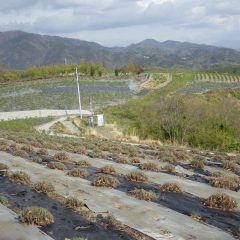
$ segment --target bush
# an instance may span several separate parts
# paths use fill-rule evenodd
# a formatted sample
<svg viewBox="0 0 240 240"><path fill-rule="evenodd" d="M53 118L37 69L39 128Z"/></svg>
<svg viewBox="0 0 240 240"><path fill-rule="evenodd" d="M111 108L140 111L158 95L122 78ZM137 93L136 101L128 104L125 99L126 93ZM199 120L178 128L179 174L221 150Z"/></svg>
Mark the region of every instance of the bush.
<svg viewBox="0 0 240 240"><path fill-rule="evenodd" d="M0 163L0 171L4 171L9 169L7 165L2 163Z"/></svg>
<svg viewBox="0 0 240 240"><path fill-rule="evenodd" d="M223 173L218 171L213 171L215 172L211 172L210 171L209 176L214 177L220 177L224 174Z"/></svg>
<svg viewBox="0 0 240 240"><path fill-rule="evenodd" d="M117 163L122 164L128 164L128 160L124 158L118 158L116 161Z"/></svg>
<svg viewBox="0 0 240 240"><path fill-rule="evenodd" d="M52 192L54 192L55 191L54 186L50 183L49 183L46 181L42 181L40 182L39 182L33 185L33 189L38 192L40 193L44 193L46 194Z"/></svg>
<svg viewBox="0 0 240 240"><path fill-rule="evenodd" d="M76 168L75 168L71 170L66 174L70 175L68 176L79 177L83 178L88 176L88 171L84 169Z"/></svg>
<svg viewBox="0 0 240 240"><path fill-rule="evenodd" d="M88 162L84 160L82 161L80 161L76 162L77 167L78 166L85 167L91 167L91 164Z"/></svg>
<svg viewBox="0 0 240 240"><path fill-rule="evenodd" d="M21 147L21 150L23 150L27 152L29 152L33 151L33 147L30 145L25 145Z"/></svg>
<svg viewBox="0 0 240 240"><path fill-rule="evenodd" d="M140 160L136 158L132 159L131 158L131 163L134 164L139 164L140 162Z"/></svg>
<svg viewBox="0 0 240 240"><path fill-rule="evenodd" d="M33 158L32 156L32 160L31 158L32 162L38 163L42 163L42 158L38 157L39 156L34 156Z"/></svg>
<svg viewBox="0 0 240 240"><path fill-rule="evenodd" d="M143 164L139 164L139 168L143 170L156 171L157 173L160 169L160 166L158 164L154 163L141 163Z"/></svg>
<svg viewBox="0 0 240 240"><path fill-rule="evenodd" d="M29 184L30 182L30 178L25 172L19 171L17 171L13 173L10 176L11 181L15 182L13 183L24 184Z"/></svg>
<svg viewBox="0 0 240 240"><path fill-rule="evenodd" d="M192 160L190 164L193 168L203 169L204 167L204 162L200 160Z"/></svg>
<svg viewBox="0 0 240 240"><path fill-rule="evenodd" d="M54 160L61 161L69 161L70 159L68 154L64 152L58 152L60 153L56 153L53 157Z"/></svg>
<svg viewBox="0 0 240 240"><path fill-rule="evenodd" d="M146 182L148 181L148 177L143 173L137 171L133 171L135 172L132 172L126 175L125 178L127 181L131 181L142 182Z"/></svg>
<svg viewBox="0 0 240 240"><path fill-rule="evenodd" d="M119 184L118 180L111 176L102 174L98 176L97 176L92 183L93 186L100 187L105 187L116 188Z"/></svg>
<svg viewBox="0 0 240 240"><path fill-rule="evenodd" d="M6 197L2 196L0 196L0 204L5 205L3 206L8 206L9 205L9 201Z"/></svg>
<svg viewBox="0 0 240 240"><path fill-rule="evenodd" d="M225 194L215 194L211 196L205 200L204 205L205 206L209 208L213 208L220 209L224 211L229 211L233 210L237 208L237 204L236 200Z"/></svg>
<svg viewBox="0 0 240 240"><path fill-rule="evenodd" d="M96 172L100 173L111 174L115 174L116 172L115 168L111 165L106 165L108 166L105 166L101 168Z"/></svg>
<svg viewBox="0 0 240 240"><path fill-rule="evenodd" d="M74 209L79 207L83 207L84 205L84 203L76 198L74 197L70 197L66 199L65 202L65 206L68 208L72 208Z"/></svg>
<svg viewBox="0 0 240 240"><path fill-rule="evenodd" d="M181 193L182 191L181 187L177 184L175 183L166 183L161 186L161 190L165 192L165 191L168 192L172 192Z"/></svg>
<svg viewBox="0 0 240 240"><path fill-rule="evenodd" d="M170 164L167 165L163 166L165 167L160 168L165 171L170 172L170 173L175 172L175 166Z"/></svg>
<svg viewBox="0 0 240 240"><path fill-rule="evenodd" d="M6 152L10 150L10 147L6 145L1 145L0 147L0 151L2 151Z"/></svg>
<svg viewBox="0 0 240 240"><path fill-rule="evenodd" d="M143 189L138 189L134 188L136 189L129 191L129 194L137 198L138 199L148 201L152 201L156 199L157 197L155 193L151 191L147 191Z"/></svg>
<svg viewBox="0 0 240 240"><path fill-rule="evenodd" d="M229 189L234 190L240 186L240 178L236 177L220 177L212 179L209 181L210 183L213 187Z"/></svg>
<svg viewBox="0 0 240 240"><path fill-rule="evenodd" d="M67 170L67 168L63 163L57 162L52 162L48 164L47 163L48 168L53 169L63 170Z"/></svg>
<svg viewBox="0 0 240 240"><path fill-rule="evenodd" d="M49 154L47 149L39 149L37 153L37 154L41 155L46 156Z"/></svg>
<svg viewBox="0 0 240 240"><path fill-rule="evenodd" d="M39 207L26 207L28 208L24 208L20 213L20 221L24 223L30 224L34 224L38 226L45 226L54 223L54 218L52 214L46 209Z"/></svg>
<svg viewBox="0 0 240 240"><path fill-rule="evenodd" d="M224 169L229 171L236 172L238 168L236 164L233 162L227 161L223 163L223 167Z"/></svg>
<svg viewBox="0 0 240 240"><path fill-rule="evenodd" d="M23 150L18 150L14 152L13 155L16 156L20 157L25 158L28 156L27 152Z"/></svg>

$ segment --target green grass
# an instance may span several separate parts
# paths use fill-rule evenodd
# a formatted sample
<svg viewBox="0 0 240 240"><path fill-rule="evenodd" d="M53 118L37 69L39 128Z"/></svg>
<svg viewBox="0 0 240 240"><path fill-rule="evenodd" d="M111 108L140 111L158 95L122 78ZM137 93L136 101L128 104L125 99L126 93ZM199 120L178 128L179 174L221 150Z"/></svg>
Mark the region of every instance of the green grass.
<svg viewBox="0 0 240 240"><path fill-rule="evenodd" d="M44 118L30 118L13 120L5 121L0 121L0 130L4 130L20 132L27 132L32 133L36 132L34 126L40 125L51 121L54 118L52 117L48 117Z"/></svg>

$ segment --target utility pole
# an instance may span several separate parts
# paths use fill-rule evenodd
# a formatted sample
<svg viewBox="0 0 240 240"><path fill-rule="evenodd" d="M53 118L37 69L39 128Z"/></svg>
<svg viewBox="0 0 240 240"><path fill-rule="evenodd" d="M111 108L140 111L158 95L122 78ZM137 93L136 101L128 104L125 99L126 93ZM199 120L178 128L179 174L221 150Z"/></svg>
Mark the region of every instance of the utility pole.
<svg viewBox="0 0 240 240"><path fill-rule="evenodd" d="M78 95L79 109L80 118L82 119L82 113L81 100L80 91L79 80L78 71L76 67L76 78L77 76L76 80L77 78L77 83Z"/></svg>

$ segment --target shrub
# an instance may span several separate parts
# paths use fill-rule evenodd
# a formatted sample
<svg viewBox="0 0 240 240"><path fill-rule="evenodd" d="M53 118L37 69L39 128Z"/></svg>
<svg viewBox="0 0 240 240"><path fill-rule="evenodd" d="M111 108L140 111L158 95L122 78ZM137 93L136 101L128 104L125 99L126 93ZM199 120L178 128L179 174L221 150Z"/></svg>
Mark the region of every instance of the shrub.
<svg viewBox="0 0 240 240"><path fill-rule="evenodd" d="M30 178L25 172L19 171L17 171L13 173L10 176L11 181L15 182L13 183L24 184L29 184L30 182Z"/></svg>
<svg viewBox="0 0 240 240"><path fill-rule="evenodd" d="M3 206L8 206L9 205L9 201L6 197L2 196L0 196L0 204L5 205Z"/></svg>
<svg viewBox="0 0 240 240"><path fill-rule="evenodd" d="M236 177L220 177L216 178L212 179L211 178L210 183L213 187L222 188L234 190L240 186L240 178Z"/></svg>
<svg viewBox="0 0 240 240"><path fill-rule="evenodd" d="M202 169L204 168L204 162L200 160L192 160L190 164L191 166L195 168Z"/></svg>
<svg viewBox="0 0 240 240"><path fill-rule="evenodd" d="M115 168L111 165L106 165L108 166L105 166L101 168L96 172L100 173L111 174L117 173L116 172Z"/></svg>
<svg viewBox="0 0 240 240"><path fill-rule="evenodd" d="M142 182L146 182L148 181L148 177L143 173L137 171L133 171L135 172L132 172L126 175L125 178L127 181L131 181Z"/></svg>
<svg viewBox="0 0 240 240"><path fill-rule="evenodd" d="M139 164L140 162L140 160L136 158L132 159L131 158L131 163L134 164Z"/></svg>
<svg viewBox="0 0 240 240"><path fill-rule="evenodd" d="M70 197L66 199L65 202L65 206L69 208L74 208L83 207L84 205L84 203L76 198L74 197Z"/></svg>
<svg viewBox="0 0 240 240"><path fill-rule="evenodd" d="M20 157L25 158L28 156L27 152L23 150L18 150L14 152L13 155L16 156Z"/></svg>
<svg viewBox="0 0 240 240"><path fill-rule="evenodd" d="M39 156L35 156L31 159L32 161L33 162L38 163L42 163L42 158L38 157Z"/></svg>
<svg viewBox="0 0 240 240"><path fill-rule="evenodd" d="M30 145L23 145L21 148L21 150L23 150L27 152L29 152L33 151L33 147Z"/></svg>
<svg viewBox="0 0 240 240"><path fill-rule="evenodd" d="M184 161L182 162L189 161L191 158L192 157L188 154L182 151L176 151L173 153L176 157L178 162L179 161Z"/></svg>
<svg viewBox="0 0 240 240"><path fill-rule="evenodd" d="M0 171L3 171L8 170L8 166L6 164L0 163Z"/></svg>
<svg viewBox="0 0 240 240"><path fill-rule="evenodd" d="M117 163L122 164L128 164L128 160L124 158L118 158L116 161Z"/></svg>
<svg viewBox="0 0 240 240"><path fill-rule="evenodd" d="M10 150L10 147L6 145L1 145L0 147L0 151L2 151L6 152Z"/></svg>
<svg viewBox="0 0 240 240"><path fill-rule="evenodd" d="M67 170L67 168L63 163L57 162L52 162L48 164L47 163L48 168L53 169L63 170Z"/></svg>
<svg viewBox="0 0 240 240"><path fill-rule="evenodd" d="M58 152L60 153L56 153L53 157L54 160L61 161L69 161L70 159L68 154L64 152Z"/></svg>
<svg viewBox="0 0 240 240"><path fill-rule="evenodd" d="M129 191L129 194L137 198L138 199L147 201L151 201L155 200L157 196L156 195L155 193L151 191L147 191L143 189L138 189L134 188L136 189Z"/></svg>
<svg viewBox="0 0 240 240"><path fill-rule="evenodd" d="M175 183L166 183L162 185L161 188L162 191L171 192L181 193L182 191L181 187L177 184Z"/></svg>
<svg viewBox="0 0 240 240"><path fill-rule="evenodd" d="M30 224L34 224L40 226L45 226L53 223L54 222L54 218L52 214L46 209L39 207L26 207L28 208L24 208L20 213L20 221L24 223Z"/></svg>
<svg viewBox="0 0 240 240"><path fill-rule="evenodd" d="M209 176L214 177L220 177L224 174L223 173L218 171L213 171L215 172L211 172L210 171Z"/></svg>
<svg viewBox="0 0 240 240"><path fill-rule="evenodd" d="M76 162L77 167L78 166L85 167L90 167L91 165L88 161L82 160L84 161L80 161Z"/></svg>
<svg viewBox="0 0 240 240"><path fill-rule="evenodd" d="M97 176L92 183L93 186L100 187L105 187L116 188L119 184L118 180L111 176L102 174L98 176Z"/></svg>
<svg viewBox="0 0 240 240"><path fill-rule="evenodd" d="M71 170L66 174L70 175L68 176L79 177L83 178L88 176L88 171L84 169L76 168L75 168Z"/></svg>
<svg viewBox="0 0 240 240"><path fill-rule="evenodd" d="M237 171L238 167L237 166L234 162L227 161L223 163L223 168L226 170L234 172Z"/></svg>
<svg viewBox="0 0 240 240"><path fill-rule="evenodd" d="M39 182L33 185L33 189L38 192L47 194L48 193L53 192L55 191L54 186L50 183L49 183L46 181L42 181L40 182Z"/></svg>
<svg viewBox="0 0 240 240"><path fill-rule="evenodd" d="M139 164L139 168L143 170L156 171L156 172L160 170L160 166L158 164L154 163L141 163L143 164Z"/></svg>
<svg viewBox="0 0 240 240"><path fill-rule="evenodd" d="M204 205L209 208L213 208L220 209L224 211L230 211L235 209L236 207L237 209L237 204L236 200L225 194L214 194L205 200Z"/></svg>
<svg viewBox="0 0 240 240"><path fill-rule="evenodd" d="M37 153L37 154L41 155L46 156L49 154L47 149L39 149Z"/></svg>
<svg viewBox="0 0 240 240"><path fill-rule="evenodd" d="M172 173L173 172L175 172L175 167L176 166L170 164L166 165L163 167L162 166L162 170Z"/></svg>

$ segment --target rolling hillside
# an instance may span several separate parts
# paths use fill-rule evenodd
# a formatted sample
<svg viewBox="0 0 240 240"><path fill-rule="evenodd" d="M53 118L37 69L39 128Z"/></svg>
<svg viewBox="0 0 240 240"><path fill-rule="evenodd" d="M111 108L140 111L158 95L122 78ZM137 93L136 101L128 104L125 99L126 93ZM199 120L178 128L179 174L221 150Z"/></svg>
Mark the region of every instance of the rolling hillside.
<svg viewBox="0 0 240 240"><path fill-rule="evenodd" d="M73 39L52 36L48 36L28 33L18 31L0 32L0 62L2 67L14 69L21 69L33 66L39 66L51 64L61 64L67 59L68 63L77 63L82 59L90 61L101 61L111 68L131 62L138 64L144 67L148 66L177 67L197 68L201 67L208 68L220 64L240 64L240 52L236 50L211 46L195 44L191 43L171 41L160 42L150 39L145 40L137 44L132 44L126 47L122 47L108 48L96 43Z"/></svg>

